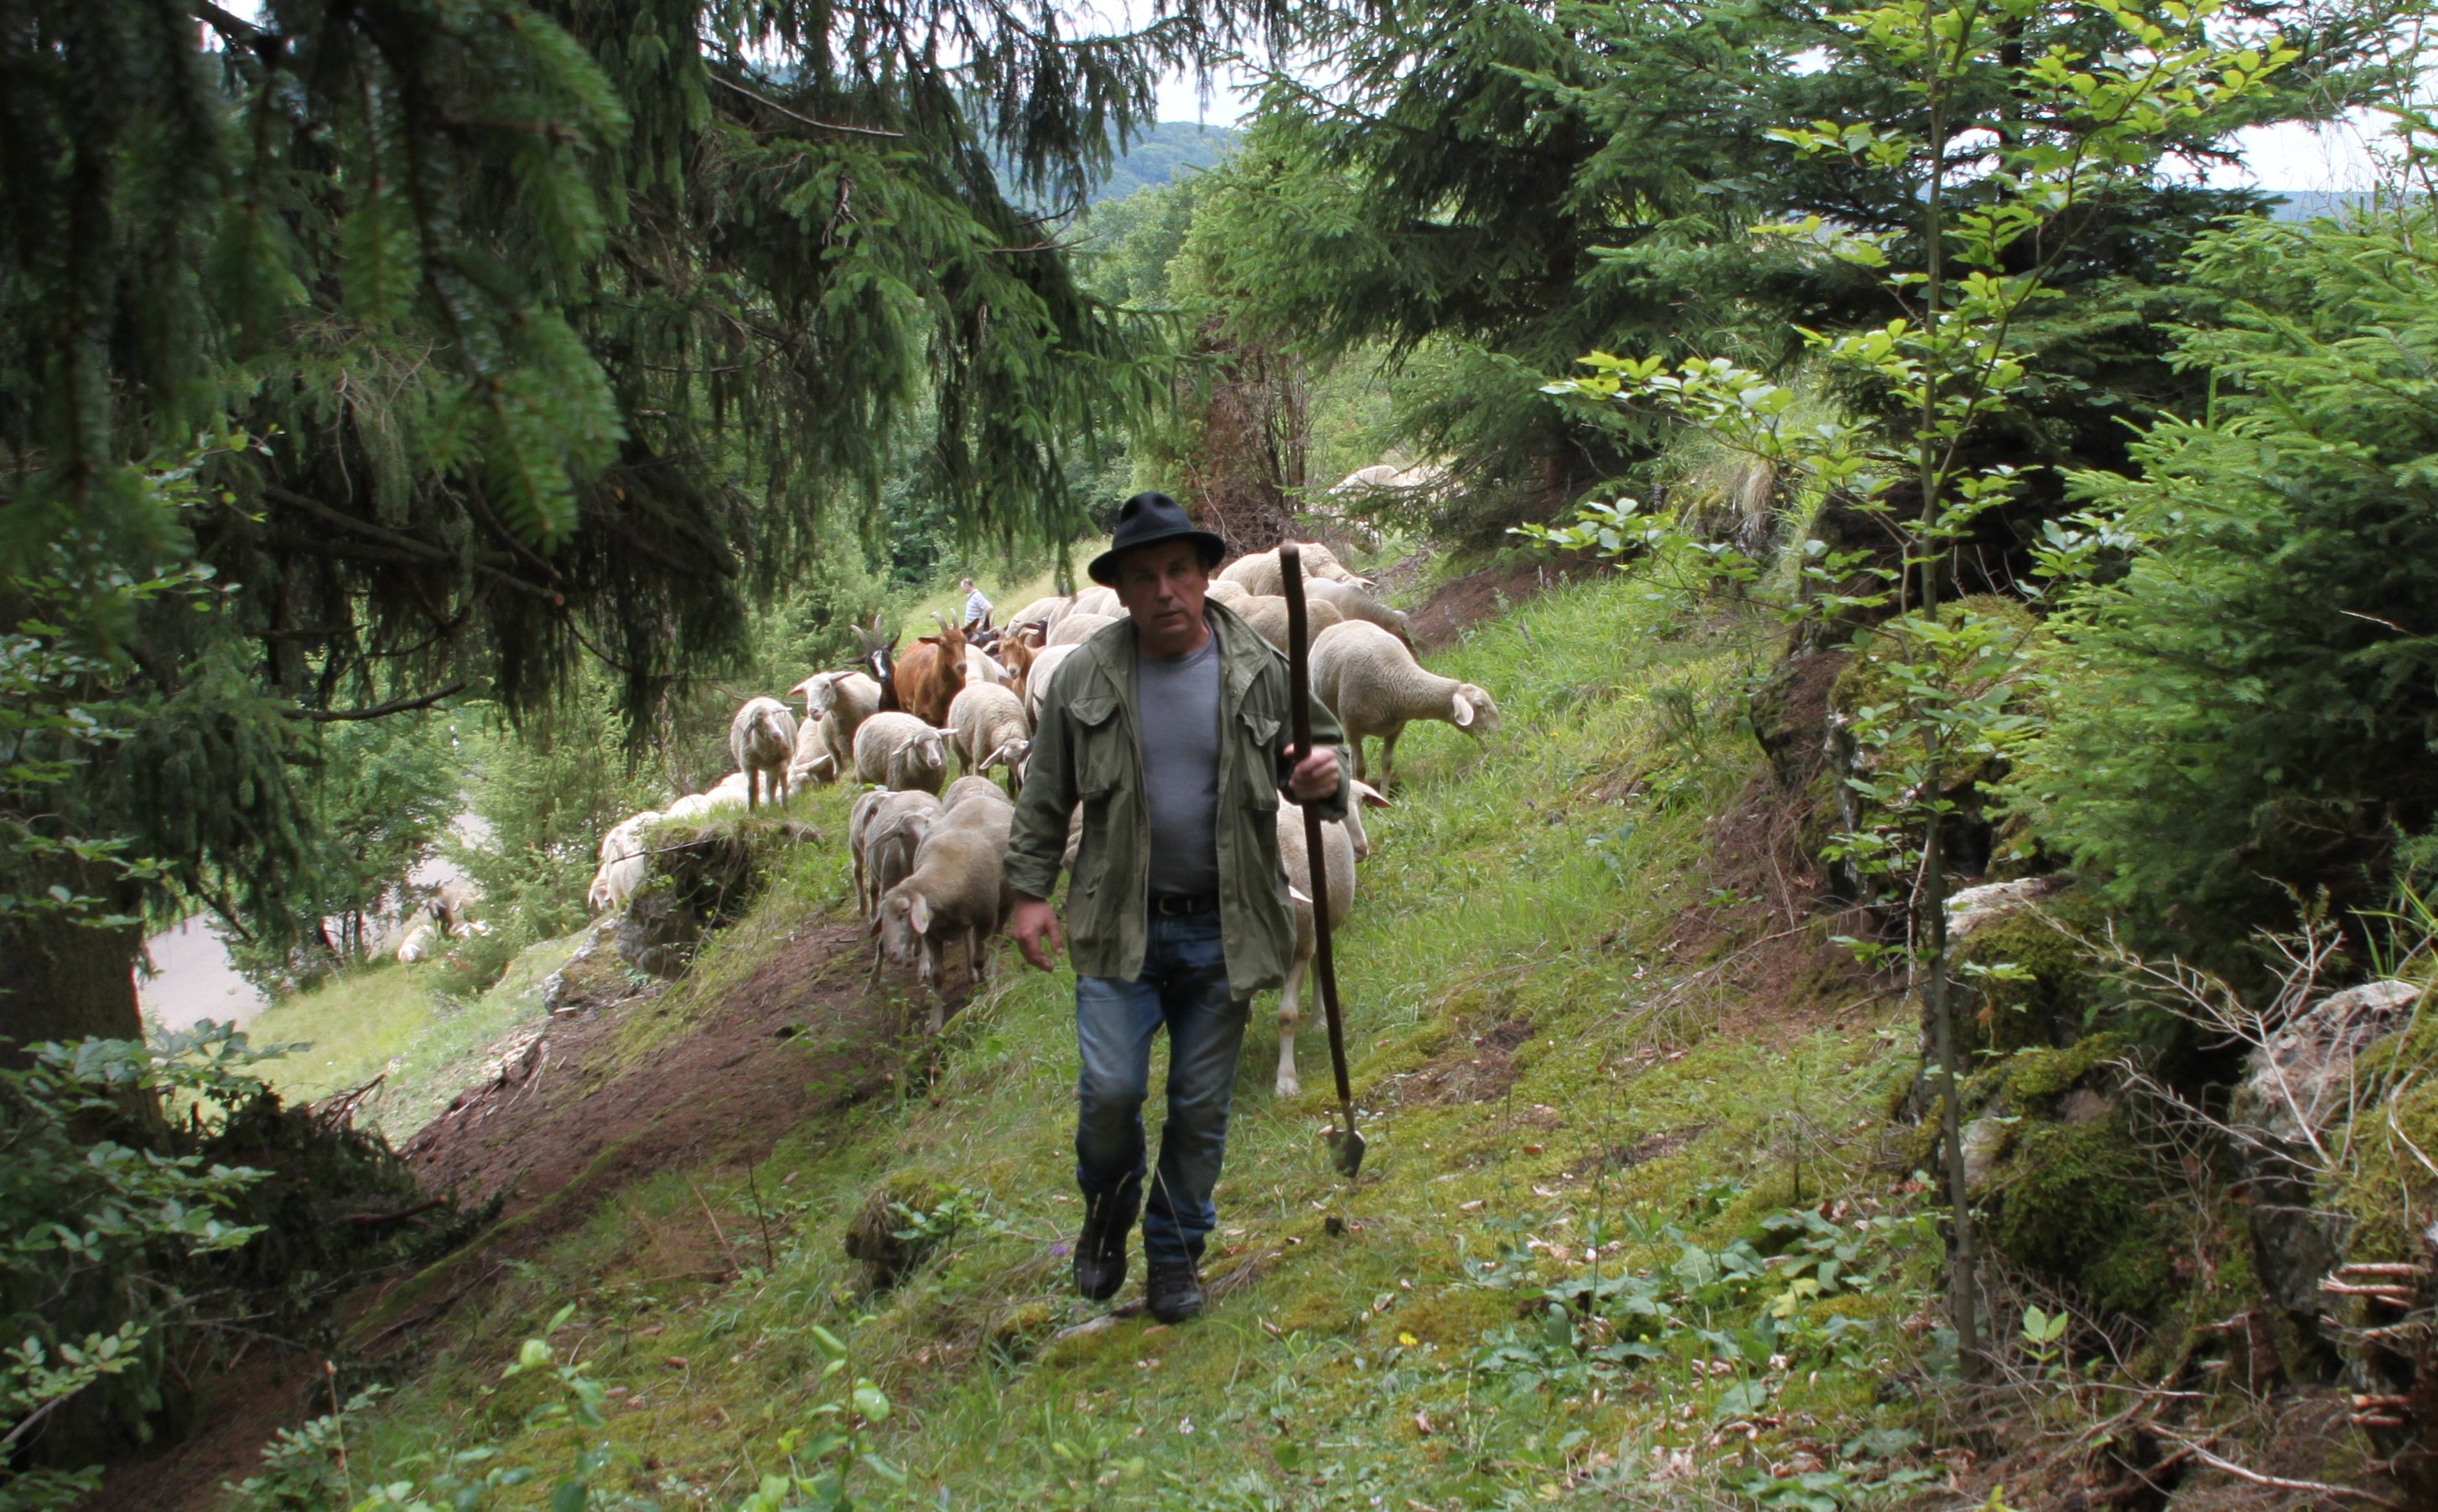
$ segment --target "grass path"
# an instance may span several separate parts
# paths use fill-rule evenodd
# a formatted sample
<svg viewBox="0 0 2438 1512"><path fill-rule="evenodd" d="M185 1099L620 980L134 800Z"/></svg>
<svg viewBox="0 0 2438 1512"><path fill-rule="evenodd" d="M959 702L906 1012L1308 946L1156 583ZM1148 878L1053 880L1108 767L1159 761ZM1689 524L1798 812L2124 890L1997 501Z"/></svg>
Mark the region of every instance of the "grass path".
<svg viewBox="0 0 2438 1512"><path fill-rule="evenodd" d="M1849 976L1812 930L1789 929L1709 858L1758 762L1738 720L1758 639L1729 622L1688 627L1631 584L1608 579L1550 591L1433 660L1499 696L1505 728L1483 744L1436 725L1412 731L1340 951L1355 1080L1372 1153L1353 1187L1330 1173L1316 1132L1329 1120L1325 1041L1311 1022L1300 1046L1306 1096L1274 1099L1275 1021L1263 997L1240 1075L1208 1318L1174 1330L1077 1302L1063 1290L1071 1228L1072 979L1013 970L957 1019L927 1066L915 1046L893 1095L781 1145L754 1169L667 1169L630 1187L453 1326L351 1446L355 1462L428 1475L417 1456L496 1444L502 1464L563 1475L579 1443L610 1443L593 1486L663 1505L740 1506L771 1473L818 1471L816 1433L862 1420L865 1445L906 1479L859 1467L849 1483L874 1505L1431 1507L1584 1503L1840 1505L1903 1476L1908 1406L1878 1404L1874 1388L1917 1356L1925 1282L1936 1254L1881 1160L1885 1106L1912 1064L1910 1022ZM628 1034L637 1065L753 961L757 938L847 910L844 861L835 843L804 848L757 913ZM899 1286L874 1291L841 1239L875 1192L902 1197L901 1232L940 1240ZM547 1372L500 1373L561 1310L555 1358L615 1390L599 1431L534 1413L553 1397ZM842 834L846 795L834 789L802 804L825 834ZM717 1264L713 1230L756 1236L741 1275Z"/></svg>

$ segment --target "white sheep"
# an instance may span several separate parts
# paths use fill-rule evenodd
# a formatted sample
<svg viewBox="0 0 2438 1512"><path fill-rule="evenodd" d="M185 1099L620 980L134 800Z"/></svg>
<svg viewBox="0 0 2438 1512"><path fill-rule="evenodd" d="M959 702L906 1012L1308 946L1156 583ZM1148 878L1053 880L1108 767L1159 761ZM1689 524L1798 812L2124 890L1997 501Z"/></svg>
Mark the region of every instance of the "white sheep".
<svg viewBox="0 0 2438 1512"><path fill-rule="evenodd" d="M950 705L947 728L950 745L956 751L962 771L968 776L983 775L998 765L1008 767L1011 784L1019 783L1021 771L1029 757L1031 730L1022 700L1004 686L968 683Z"/></svg>
<svg viewBox="0 0 2438 1512"><path fill-rule="evenodd" d="M1255 596L1235 607L1235 612L1259 634L1284 654L1288 651L1289 619L1288 604L1283 596ZM1307 633L1315 645L1324 630L1340 623L1342 616L1334 606L1315 595L1307 600Z"/></svg>
<svg viewBox="0 0 2438 1512"><path fill-rule="evenodd" d="M1382 739L1380 783L1385 787L1392 781L1394 747L1407 723L1417 720L1442 720L1477 738L1497 730L1500 716L1493 696L1479 687L1427 672L1391 632L1368 622L1350 620L1314 637L1311 653L1312 691L1336 714L1355 759L1356 776L1369 778L1362 746L1367 737L1377 735Z"/></svg>
<svg viewBox="0 0 2438 1512"><path fill-rule="evenodd" d="M707 815L732 810L751 808L749 786L751 780L746 772L736 771L726 775L715 785L698 796L702 800L702 813Z"/></svg>
<svg viewBox="0 0 2438 1512"><path fill-rule="evenodd" d="M848 836L859 912L866 917L874 916L882 893L911 870L916 848L931 824L945 810L941 800L928 792L874 789L858 797L851 812ZM875 953L875 971L881 958Z"/></svg>
<svg viewBox="0 0 2438 1512"><path fill-rule="evenodd" d="M837 780L838 770L833 756L824 748L804 755L805 742L800 739L798 759L791 763L788 774L790 789L825 786Z"/></svg>
<svg viewBox="0 0 2438 1512"><path fill-rule="evenodd" d="M1282 797L1275 824L1282 866L1289 882L1297 932L1295 945L1281 993L1279 1011L1280 1056L1275 1081L1275 1095L1285 1099L1300 1095L1300 1084L1294 1059L1294 1039L1301 1015L1301 990L1316 950L1311 874L1302 808ZM1355 886L1355 864L1369 855L1369 846L1359 811L1366 805L1387 807L1389 802L1368 784L1358 782L1353 786L1347 820L1325 822L1321 827L1333 932L1342 926L1351 913Z"/></svg>
<svg viewBox="0 0 2438 1512"><path fill-rule="evenodd" d="M902 967L919 961L918 980L930 992L930 1030L936 1035L945 1026L945 1006L940 994L946 947L953 939L963 942L968 977L980 982L989 971L988 940L1000 930L1013 908L1013 894L1002 874L1014 812L1013 804L974 799L938 816L917 848L912 870L884 893L872 927L887 958Z"/></svg>
<svg viewBox="0 0 2438 1512"><path fill-rule="evenodd" d="M1010 634L1028 624L1039 624L1047 630L1072 607L1072 597L1064 595L1051 595L1034 600L1007 621L1006 627Z"/></svg>
<svg viewBox="0 0 2438 1512"><path fill-rule="evenodd" d="M1051 632L1048 647L1079 644L1104 626L1116 622L1116 616L1077 611L1065 616Z"/></svg>
<svg viewBox="0 0 2438 1512"><path fill-rule="evenodd" d="M788 773L796 755L797 727L795 719L784 704L767 696L755 696L741 706L732 721L729 745L738 770L746 779L746 807L754 810L767 795L783 807L788 797Z"/></svg>
<svg viewBox="0 0 2438 1512"><path fill-rule="evenodd" d="M1079 592L1075 597L1069 614L1090 614L1114 618L1125 613L1114 587L1099 586Z"/></svg>
<svg viewBox="0 0 2438 1512"><path fill-rule="evenodd" d="M595 913L624 907L645 878L647 848L641 832L662 818L661 812L648 810L618 822L606 833L600 846L600 864L587 895L588 909Z"/></svg>
<svg viewBox="0 0 2438 1512"><path fill-rule="evenodd" d="M1404 612L1382 604L1359 588L1324 578L1307 579L1306 589L1310 604L1316 606L1325 603L1332 607L1340 620L1362 620L1387 629L1407 644L1412 644L1408 618Z"/></svg>
<svg viewBox="0 0 2438 1512"><path fill-rule="evenodd" d="M403 965L416 964L432 958L439 953L442 943L451 933L450 918L443 905L435 901L418 905L408 917L416 921L401 940L396 950L396 958Z"/></svg>
<svg viewBox="0 0 2438 1512"><path fill-rule="evenodd" d="M911 713L885 712L872 715L857 730L854 744L855 769L857 782L878 783L894 790L917 790L936 794L945 780L946 761L944 732Z"/></svg>
<svg viewBox="0 0 2438 1512"><path fill-rule="evenodd" d="M1277 596L1283 592L1283 575L1277 548L1241 557L1221 571L1220 580L1237 582L1256 596ZM1306 578L1326 578L1362 588L1370 587L1369 582L1347 570L1327 546L1315 542L1299 542L1298 547Z"/></svg>
<svg viewBox="0 0 2438 1512"><path fill-rule="evenodd" d="M970 776L960 778L948 784L941 799L943 810L952 810L966 802L990 801L1012 805L1014 800L999 785L985 777Z"/></svg>
<svg viewBox="0 0 2438 1512"><path fill-rule="evenodd" d="M1389 464L1381 464L1358 469L1348 475L1328 490L1332 496L1340 497L1396 487L1400 469Z"/></svg>
<svg viewBox="0 0 2438 1512"><path fill-rule="evenodd" d="M965 685L969 687L980 683L1004 686L1012 674L996 658L968 642L965 654Z"/></svg>
<svg viewBox="0 0 2438 1512"><path fill-rule="evenodd" d="M1047 646L1036 654L1027 673L1024 704L1029 722L1036 727L1039 723L1047 691L1057 667L1078 648L1072 645Z"/></svg>
<svg viewBox="0 0 2438 1512"><path fill-rule="evenodd" d="M1214 602L1238 610L1255 595L1242 583L1222 578L1213 578L1209 583L1205 598L1210 602Z"/></svg>
<svg viewBox="0 0 2438 1512"><path fill-rule="evenodd" d="M829 752L834 770L841 774L853 768L853 736L863 720L877 711L882 695L878 682L860 671L822 672L806 678L790 691L805 699L808 722L817 729L822 745ZM799 761L804 759L800 739Z"/></svg>
<svg viewBox="0 0 2438 1512"><path fill-rule="evenodd" d="M435 951L440 937L436 925L428 919L415 924L404 937L397 949L396 958L402 965L417 964L429 959Z"/></svg>

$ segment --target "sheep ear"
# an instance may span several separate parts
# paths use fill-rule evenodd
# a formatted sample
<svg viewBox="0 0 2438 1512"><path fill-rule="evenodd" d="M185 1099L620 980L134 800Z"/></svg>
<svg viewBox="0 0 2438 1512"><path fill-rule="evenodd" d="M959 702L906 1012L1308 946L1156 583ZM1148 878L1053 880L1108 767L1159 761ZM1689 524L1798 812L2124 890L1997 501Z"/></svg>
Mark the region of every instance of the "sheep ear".
<svg viewBox="0 0 2438 1512"><path fill-rule="evenodd" d="M918 936L927 934L932 918L927 897L917 892L908 900L909 920L912 929Z"/></svg>
<svg viewBox="0 0 2438 1512"><path fill-rule="evenodd" d="M1383 794L1367 782L1357 781L1353 786L1358 800L1361 803L1373 807L1385 809L1394 807L1393 802L1386 798Z"/></svg>
<svg viewBox="0 0 2438 1512"><path fill-rule="evenodd" d="M1471 728L1475 716L1473 705L1462 694L1457 694L1453 699L1454 723L1458 729Z"/></svg>
<svg viewBox="0 0 2438 1512"><path fill-rule="evenodd" d="M1298 902L1308 905L1312 903L1312 899L1305 892L1290 884L1289 888L1291 898Z"/></svg>

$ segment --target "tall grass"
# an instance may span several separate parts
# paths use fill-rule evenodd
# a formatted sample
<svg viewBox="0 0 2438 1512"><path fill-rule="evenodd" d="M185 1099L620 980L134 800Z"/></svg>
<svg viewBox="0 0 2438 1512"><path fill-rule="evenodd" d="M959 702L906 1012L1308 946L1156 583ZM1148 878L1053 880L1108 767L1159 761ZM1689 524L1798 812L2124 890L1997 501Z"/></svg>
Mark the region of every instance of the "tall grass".
<svg viewBox="0 0 2438 1512"><path fill-rule="evenodd" d="M484 1395L517 1343L564 1302L577 1307L570 1339L593 1372L631 1390L610 1431L633 1452L630 1488L675 1504L733 1505L781 1460L774 1441L807 1421L822 1363L814 1327L846 1336L856 1374L873 1377L902 1407L882 1431L888 1455L910 1470L905 1504L967 1506L1513 1504L1565 1494L1596 1448L1615 1459L1704 1425L1726 1380L1656 1373L1639 1397L1514 1398L1469 1365L1486 1333L1514 1319L1513 1293L1475 1285L1482 1262L1530 1238L1579 1250L1598 1221L1622 1266L1670 1262L1664 1220L1724 1233L1793 1194L1851 1180L1860 1151L1841 1142L1905 1057L1866 1011L1842 1035L1811 1017L1687 991L1703 964L1673 958L1674 926L1704 910L1705 835L1742 785L1752 758L1734 723L1754 642L1733 617L1690 625L1628 581L1565 587L1515 607L1433 661L1499 698L1503 729L1480 741L1438 725L1410 730L1339 953L1355 1087L1372 1151L1358 1185L1330 1172L1316 1133L1333 1116L1316 1003L1300 1044L1306 1096L1274 1098L1275 1028L1263 996L1242 1064L1210 1274L1222 1298L1194 1327L1088 1326L1101 1311L1067 1294L1061 1243L1071 1236L1072 977L1011 968L950 1024L926 1083L785 1140L757 1172L691 1170L633 1187L456 1324L355 1452L367 1464L496 1439L511 1463L546 1463L559 1440L521 1423L520 1398ZM837 836L848 797L835 788L797 808L832 839L789 858L758 912L712 949L657 1022L676 1032L788 929L849 907ZM919 1179L964 1191L976 1216L907 1284L874 1294L839 1247L845 1222L874 1189ZM765 1212L779 1225L776 1267L725 1282L681 1272L666 1256L705 1242L704 1201L736 1232ZM1848 1426L1877 1421L1866 1384L1830 1371L1779 1404ZM1665 1135L1666 1151L1629 1163L1618 1153ZM1745 1010L1738 1034L1715 1031L1724 1006ZM1473 1093L1432 1091L1481 1076Z"/></svg>
<svg viewBox="0 0 2438 1512"><path fill-rule="evenodd" d="M539 993L541 981L569 957L581 935L535 944L520 954L494 986L468 998L452 997L433 985L437 968L382 962L338 976L267 1009L247 1027L254 1045L299 1044L302 1047L264 1066L267 1081L290 1102L315 1100L385 1076L386 1081L359 1115L359 1121L399 1142L418 1129L480 1075L486 1049L508 1033L547 1017Z"/></svg>

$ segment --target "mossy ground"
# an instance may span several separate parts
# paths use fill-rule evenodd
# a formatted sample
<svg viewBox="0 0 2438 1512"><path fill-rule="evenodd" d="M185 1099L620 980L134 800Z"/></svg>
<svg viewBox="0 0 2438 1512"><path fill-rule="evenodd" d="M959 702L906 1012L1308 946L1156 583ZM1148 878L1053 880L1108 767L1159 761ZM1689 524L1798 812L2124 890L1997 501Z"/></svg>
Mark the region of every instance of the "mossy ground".
<svg viewBox="0 0 2438 1512"><path fill-rule="evenodd" d="M1910 1219L1902 1169L1882 1169L1889 1091L1907 1072L1916 1033L1899 1000L1838 976L1710 867L1711 847L1760 763L1738 727L1741 689L1773 639L1729 617L1690 624L1651 589L1612 578L1556 589L1489 624L1433 663L1497 693L1506 728L1484 744L1435 724L1412 730L1339 953L1355 1086L1371 1153L1352 1187L1330 1172L1317 1134L1331 1119L1325 1042L1311 1023L1298 1045L1306 1096L1274 1099L1275 1030L1263 1000L1240 1074L1207 1318L1171 1329L1073 1300L1061 1250L1080 1217L1071 1188L1072 978L1012 970L963 1011L903 1093L780 1147L753 1171L672 1170L630 1187L453 1318L350 1450L355 1463L418 1474L416 1455L483 1443L556 1476L577 1439L565 1422L528 1418L540 1388L500 1370L568 1304L556 1348L619 1391L600 1438L617 1448L595 1486L673 1505L736 1506L839 1390L824 1381L823 1330L896 1405L872 1443L908 1474L904 1489L863 1474L860 1495L911 1505L1492 1506L1569 1498L1673 1505L1810 1473L1861 1486L1885 1467L1839 1448L1917 1410L1879 1398L1923 1349L1939 1246ZM825 836L777 866L769 891L625 1036L636 1064L788 929L848 910L842 790L794 806ZM900 1285L878 1292L841 1242L850 1223L877 1190L956 1192L954 1231ZM1809 1292L1770 1254L1773 1214L1830 1214L1856 1254ZM1589 1298L1624 1276L1652 1288L1665 1326L1545 1310L1543 1288ZM1601 1360L1597 1352L1639 1330L1661 1340L1655 1359ZM720 1266L705 1203L745 1264ZM1773 949L1793 949L1799 969L1751 975Z"/></svg>

